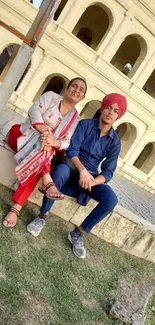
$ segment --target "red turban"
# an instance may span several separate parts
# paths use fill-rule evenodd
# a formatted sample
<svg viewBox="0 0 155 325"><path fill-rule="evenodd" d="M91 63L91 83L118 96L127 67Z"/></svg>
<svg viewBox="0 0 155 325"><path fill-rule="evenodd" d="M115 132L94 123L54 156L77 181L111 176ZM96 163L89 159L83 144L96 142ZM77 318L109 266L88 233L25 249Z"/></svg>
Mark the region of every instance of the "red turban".
<svg viewBox="0 0 155 325"><path fill-rule="evenodd" d="M127 104L126 98L122 95L116 93L112 93L107 95L103 98L101 105L101 112L106 108L111 105L117 103L118 105L118 115L117 119L121 118L122 115L126 112Z"/></svg>

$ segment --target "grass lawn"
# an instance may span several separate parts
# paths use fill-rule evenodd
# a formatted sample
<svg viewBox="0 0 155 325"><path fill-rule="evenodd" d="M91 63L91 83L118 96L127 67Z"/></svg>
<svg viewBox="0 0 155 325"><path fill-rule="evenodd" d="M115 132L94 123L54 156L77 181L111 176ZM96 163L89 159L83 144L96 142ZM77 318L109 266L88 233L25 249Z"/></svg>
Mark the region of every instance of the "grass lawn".
<svg viewBox="0 0 155 325"><path fill-rule="evenodd" d="M77 259L72 253L66 237L67 231L73 228L73 225L57 217L51 215L48 224L39 237L35 238L26 231L26 226L38 212L38 207L30 203L25 206L23 210L17 226L13 229L6 229L0 225L0 254L1 258L0 263L0 325L108 325L123 324L119 321L114 321L106 317L106 314L109 309L110 297L113 291L117 289L118 281L124 278L133 281L145 281L148 279L154 279L155 273L155 265L150 262L128 255L92 235L88 236L86 241L87 253L87 258L84 260ZM0 185L0 213L1 219L7 212L11 191ZM155 325L155 294L150 300L147 308L146 325Z"/></svg>

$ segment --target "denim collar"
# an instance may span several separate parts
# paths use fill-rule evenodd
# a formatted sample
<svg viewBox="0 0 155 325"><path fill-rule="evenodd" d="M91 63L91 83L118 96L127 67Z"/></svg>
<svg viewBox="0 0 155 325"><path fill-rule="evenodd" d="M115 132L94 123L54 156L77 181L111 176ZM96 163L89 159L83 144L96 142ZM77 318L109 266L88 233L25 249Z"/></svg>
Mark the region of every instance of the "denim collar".
<svg viewBox="0 0 155 325"><path fill-rule="evenodd" d="M94 129L96 129L100 131L100 128L99 119L94 119L95 121ZM108 136L110 136L113 140L114 136L114 132L116 132L114 130L112 126L107 135Z"/></svg>

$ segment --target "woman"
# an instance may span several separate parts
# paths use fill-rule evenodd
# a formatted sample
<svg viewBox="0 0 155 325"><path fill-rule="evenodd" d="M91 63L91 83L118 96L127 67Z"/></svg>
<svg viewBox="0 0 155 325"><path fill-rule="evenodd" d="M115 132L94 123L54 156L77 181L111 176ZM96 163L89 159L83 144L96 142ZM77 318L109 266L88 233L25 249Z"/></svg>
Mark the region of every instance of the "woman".
<svg viewBox="0 0 155 325"><path fill-rule="evenodd" d="M50 171L51 161L57 150L66 150L69 145L71 137L80 119L77 110L73 107L86 96L87 85L84 79L78 77L71 80L68 85L63 97L52 92L48 92L42 95L28 111L28 117L22 125L14 125L9 132L7 138L8 145L15 151L16 151L15 158L18 164L15 170L20 184L18 188L11 198L11 200L15 203L3 220L3 225L6 227L13 227L16 225L20 210L31 194L39 180L42 176L42 186L39 190L49 198L58 199L63 199L64 197L57 189L50 175ZM50 142L50 146L41 144L49 134L53 138Z"/></svg>

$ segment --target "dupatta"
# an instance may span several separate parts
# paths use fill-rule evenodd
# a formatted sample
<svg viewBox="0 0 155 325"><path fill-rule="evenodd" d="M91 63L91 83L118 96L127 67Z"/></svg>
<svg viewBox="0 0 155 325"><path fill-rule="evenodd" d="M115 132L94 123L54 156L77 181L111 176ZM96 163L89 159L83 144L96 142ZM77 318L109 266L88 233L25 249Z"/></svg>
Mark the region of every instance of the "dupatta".
<svg viewBox="0 0 155 325"><path fill-rule="evenodd" d="M33 177L41 173L41 172L46 165L49 164L54 155L55 155L56 149L54 148L51 149L51 154L49 158L45 157L43 153L44 152L39 149L41 148L36 148L38 149L34 150L20 162L18 166L16 167L15 172L21 185L25 186L26 185L31 181ZM58 126L53 132L54 137L59 140L64 139L65 136L71 127L75 129L76 125L78 124L79 118L77 110L74 108L67 114L66 115Z"/></svg>

